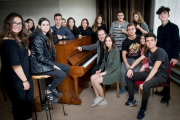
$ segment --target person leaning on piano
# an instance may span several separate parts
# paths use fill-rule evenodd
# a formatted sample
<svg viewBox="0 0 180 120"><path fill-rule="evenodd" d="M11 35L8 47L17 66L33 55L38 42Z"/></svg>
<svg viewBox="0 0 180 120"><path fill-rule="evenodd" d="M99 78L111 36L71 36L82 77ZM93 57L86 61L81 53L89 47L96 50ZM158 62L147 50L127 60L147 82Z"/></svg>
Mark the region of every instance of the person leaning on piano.
<svg viewBox="0 0 180 120"><path fill-rule="evenodd" d="M98 35L98 39L99 39L96 43L91 45L78 47L79 52L80 51L89 50L93 50L97 49L97 63L93 68L92 66L91 73L92 75L96 73L96 70L97 72L100 68L104 55L104 47L103 49L104 44L104 40L107 34L106 34L105 30L101 29L97 31ZM106 87L104 88L109 89L110 87L110 85L106 85Z"/></svg>
<svg viewBox="0 0 180 120"><path fill-rule="evenodd" d="M58 13L57 12L54 16L54 18L55 26L51 26L51 27L53 38L57 36L58 38L59 39L54 39L54 44L56 44L60 41L58 40L67 39L73 39L74 37L73 33L66 27L61 25L62 19L62 15Z"/></svg>

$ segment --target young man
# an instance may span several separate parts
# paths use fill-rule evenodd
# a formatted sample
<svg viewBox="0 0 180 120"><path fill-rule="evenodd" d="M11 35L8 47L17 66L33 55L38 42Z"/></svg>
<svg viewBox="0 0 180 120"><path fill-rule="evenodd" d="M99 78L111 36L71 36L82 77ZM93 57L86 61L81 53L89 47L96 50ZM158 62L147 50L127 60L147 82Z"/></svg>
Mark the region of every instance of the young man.
<svg viewBox="0 0 180 120"><path fill-rule="evenodd" d="M62 15L58 13L54 15L54 18L55 26L51 26L51 28L54 34L55 31L55 35L56 33L59 40L64 39L73 39L74 37L74 36L70 30L68 28L61 25ZM55 44L59 42L58 41L54 41Z"/></svg>
<svg viewBox="0 0 180 120"><path fill-rule="evenodd" d="M65 26L66 28L66 19L62 18L62 23L61 21L62 26Z"/></svg>
<svg viewBox="0 0 180 120"><path fill-rule="evenodd" d="M133 64L136 59L140 57L140 36L139 36L135 34L136 30L135 24L131 23L127 25L127 29L128 31L129 37L124 40L122 44L122 55L123 61L121 65L121 79L120 84L121 82L121 88L119 94L119 96L122 96L125 91L125 76L126 72L131 65ZM141 64L137 65L134 69L134 72L138 72L141 66Z"/></svg>
<svg viewBox="0 0 180 120"><path fill-rule="evenodd" d="M170 9L167 7L161 6L157 11L156 13L161 21L162 25L159 26L157 32L157 46L162 48L167 52L169 60L170 66L169 70L169 74L170 74L171 68L176 64L177 64L178 59L180 50L180 45L179 30L178 26L173 23L171 23L168 19L170 15L169 14ZM158 95L162 95L165 96L161 99L161 103L167 103L168 100L170 100L170 80L168 80L167 83L168 85L164 87L163 91L154 93Z"/></svg>
<svg viewBox="0 0 180 120"><path fill-rule="evenodd" d="M122 42L127 38L128 34L127 29L127 25L129 24L128 22L124 20L124 13L121 11L119 11L117 15L117 19L119 20L112 22L112 23L109 33L113 35L118 49L120 50L120 57L122 62L122 53L121 55L122 51Z"/></svg>
<svg viewBox="0 0 180 120"><path fill-rule="evenodd" d="M169 63L168 56L164 49L157 47L156 46L157 40L156 42L156 37L154 34L150 33L149 33L145 36L146 40L146 44L149 49L140 57L128 68L126 79L127 84L128 88L129 97L127 102L124 104L127 106L131 106L129 107L135 106L137 105L137 101L134 98L134 81L141 80L145 82L143 83L139 86L143 91L141 106L140 110L137 116L137 119L142 119L145 115L147 109L147 105L149 97L151 92L151 88L153 88L166 82L168 73ZM149 59L149 71L139 72L133 72L133 70L135 67L137 65L146 57L150 58Z"/></svg>

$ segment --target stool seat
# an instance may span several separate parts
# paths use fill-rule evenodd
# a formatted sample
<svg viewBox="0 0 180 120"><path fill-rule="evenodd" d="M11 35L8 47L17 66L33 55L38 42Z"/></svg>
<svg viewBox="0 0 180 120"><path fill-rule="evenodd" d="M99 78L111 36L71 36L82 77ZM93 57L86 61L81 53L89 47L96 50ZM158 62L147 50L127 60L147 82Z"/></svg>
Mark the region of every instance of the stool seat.
<svg viewBox="0 0 180 120"><path fill-rule="evenodd" d="M31 75L32 79L40 79L52 77L48 75Z"/></svg>

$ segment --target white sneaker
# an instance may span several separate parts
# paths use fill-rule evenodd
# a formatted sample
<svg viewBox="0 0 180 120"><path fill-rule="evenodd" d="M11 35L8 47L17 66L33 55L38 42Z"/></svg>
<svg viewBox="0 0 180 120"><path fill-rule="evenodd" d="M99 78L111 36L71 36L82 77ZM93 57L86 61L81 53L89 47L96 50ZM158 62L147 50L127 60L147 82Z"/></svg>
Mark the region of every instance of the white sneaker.
<svg viewBox="0 0 180 120"><path fill-rule="evenodd" d="M94 107L100 104L103 100L103 98L99 97L97 98L95 98L94 103L93 102L92 107Z"/></svg>
<svg viewBox="0 0 180 120"><path fill-rule="evenodd" d="M106 100L106 99L102 101L99 105L104 105L108 103Z"/></svg>
<svg viewBox="0 0 180 120"><path fill-rule="evenodd" d="M92 103L93 101L94 103L95 99L98 99L96 98L94 99L93 99ZM98 98L101 98L100 95Z"/></svg>

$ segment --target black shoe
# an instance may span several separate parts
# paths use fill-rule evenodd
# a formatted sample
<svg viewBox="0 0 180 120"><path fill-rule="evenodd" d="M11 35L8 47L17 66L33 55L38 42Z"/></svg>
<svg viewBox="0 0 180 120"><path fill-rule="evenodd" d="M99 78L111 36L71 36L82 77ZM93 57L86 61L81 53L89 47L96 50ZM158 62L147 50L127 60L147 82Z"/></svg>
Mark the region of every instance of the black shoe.
<svg viewBox="0 0 180 120"><path fill-rule="evenodd" d="M164 91L163 90L159 92L155 92L156 95L163 96Z"/></svg>
<svg viewBox="0 0 180 120"><path fill-rule="evenodd" d="M162 103L166 103L171 99L169 95L169 97L165 97L165 95L161 100L160 102Z"/></svg>
<svg viewBox="0 0 180 120"><path fill-rule="evenodd" d="M52 91L56 96L57 96L61 97L62 95L62 93L55 89Z"/></svg>
<svg viewBox="0 0 180 120"><path fill-rule="evenodd" d="M45 95L51 103L57 103L58 101L58 100L54 95L53 93L48 93L50 94L45 94Z"/></svg>

